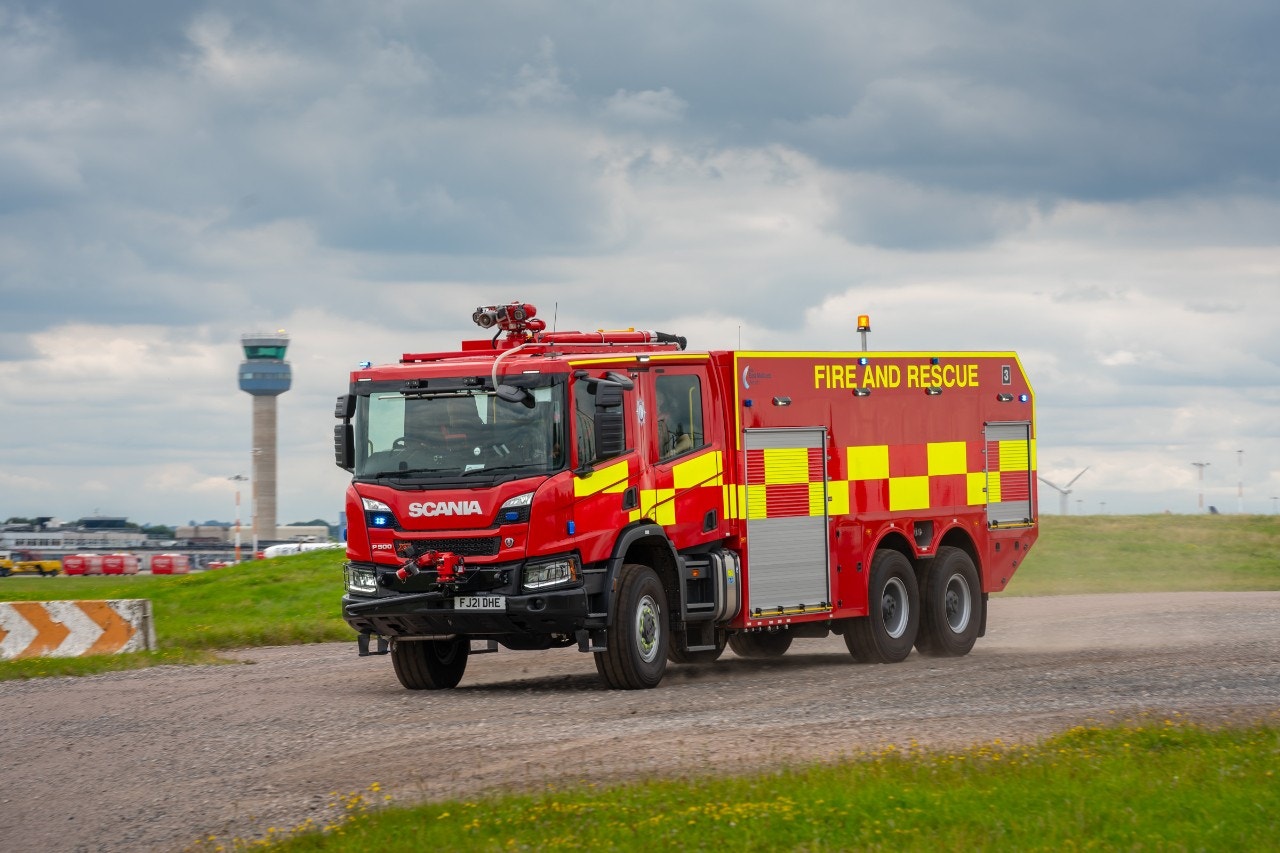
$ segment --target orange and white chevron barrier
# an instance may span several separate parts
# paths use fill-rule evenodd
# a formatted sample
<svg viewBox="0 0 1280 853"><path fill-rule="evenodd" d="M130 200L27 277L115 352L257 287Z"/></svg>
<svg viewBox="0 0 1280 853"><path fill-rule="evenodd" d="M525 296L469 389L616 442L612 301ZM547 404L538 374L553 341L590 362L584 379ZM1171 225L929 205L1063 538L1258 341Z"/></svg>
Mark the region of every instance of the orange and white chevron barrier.
<svg viewBox="0 0 1280 853"><path fill-rule="evenodd" d="M0 659L8 660L38 657L71 657L153 650L157 648L150 600L142 599L109 600L0 602Z"/></svg>

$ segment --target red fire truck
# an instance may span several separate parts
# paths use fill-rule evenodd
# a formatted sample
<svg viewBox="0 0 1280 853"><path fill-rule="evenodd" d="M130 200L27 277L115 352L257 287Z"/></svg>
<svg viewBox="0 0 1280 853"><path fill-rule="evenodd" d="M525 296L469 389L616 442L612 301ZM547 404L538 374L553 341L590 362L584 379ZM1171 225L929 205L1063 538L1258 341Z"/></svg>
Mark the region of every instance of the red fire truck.
<svg viewBox="0 0 1280 853"><path fill-rule="evenodd" d="M389 654L399 681L410 689L448 689L458 685L472 652L575 646L592 655L601 679L613 688L654 688L669 664L714 662L727 646L743 657L781 656L796 638L840 634L857 662L898 662L915 649L928 656L963 656L985 632L988 594L1004 589L1038 535L1033 392L1013 352L849 352L687 351L683 337L650 331L548 332L532 305L513 303L476 309L473 321L496 334L449 352L404 354L397 364L360 366L336 404L335 461L354 476L346 494L348 535L343 616L357 634L360 655Z"/></svg>

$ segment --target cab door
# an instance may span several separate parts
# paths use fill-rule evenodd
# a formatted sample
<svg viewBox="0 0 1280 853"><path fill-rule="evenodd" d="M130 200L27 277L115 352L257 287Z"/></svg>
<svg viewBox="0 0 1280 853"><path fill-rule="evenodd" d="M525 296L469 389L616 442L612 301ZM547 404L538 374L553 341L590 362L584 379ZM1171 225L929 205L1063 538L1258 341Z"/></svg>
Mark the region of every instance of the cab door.
<svg viewBox="0 0 1280 853"><path fill-rule="evenodd" d="M719 537L724 519L723 453L708 435L708 381L705 363L690 365L666 365L652 369L646 386L645 419L647 423L645 449L648 461L655 473L655 489L645 507L646 513L665 528L668 536L678 549L686 549Z"/></svg>

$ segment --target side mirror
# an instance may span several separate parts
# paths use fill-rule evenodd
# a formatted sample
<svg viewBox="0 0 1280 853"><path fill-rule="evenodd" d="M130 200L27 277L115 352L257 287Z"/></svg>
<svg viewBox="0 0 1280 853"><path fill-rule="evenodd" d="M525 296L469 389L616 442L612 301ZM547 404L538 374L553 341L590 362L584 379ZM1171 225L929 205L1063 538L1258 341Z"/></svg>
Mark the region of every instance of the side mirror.
<svg viewBox="0 0 1280 853"><path fill-rule="evenodd" d="M629 376L613 371L607 371L605 378L619 387L624 390L632 390L634 387L634 382Z"/></svg>
<svg viewBox="0 0 1280 853"><path fill-rule="evenodd" d="M623 389L620 385L601 383L597 387L595 393L595 407L598 413L605 410L621 407L623 403Z"/></svg>
<svg viewBox="0 0 1280 853"><path fill-rule="evenodd" d="M598 412L595 421L595 440L598 457L602 459L611 458L625 452L625 434L623 412L616 412Z"/></svg>
<svg viewBox="0 0 1280 853"><path fill-rule="evenodd" d="M354 470L354 427L347 421L334 427L334 444L335 462L337 466L350 472Z"/></svg>
<svg viewBox="0 0 1280 853"><path fill-rule="evenodd" d="M528 408L534 408L535 404L535 400L531 392L527 389L521 388L507 384L499 384L495 389L495 395L500 399L506 402L521 404Z"/></svg>
<svg viewBox="0 0 1280 853"><path fill-rule="evenodd" d="M612 382L602 382L597 387L595 395L595 440L598 457L604 459L619 455L626 450L624 419L622 407L624 401L623 386Z"/></svg>

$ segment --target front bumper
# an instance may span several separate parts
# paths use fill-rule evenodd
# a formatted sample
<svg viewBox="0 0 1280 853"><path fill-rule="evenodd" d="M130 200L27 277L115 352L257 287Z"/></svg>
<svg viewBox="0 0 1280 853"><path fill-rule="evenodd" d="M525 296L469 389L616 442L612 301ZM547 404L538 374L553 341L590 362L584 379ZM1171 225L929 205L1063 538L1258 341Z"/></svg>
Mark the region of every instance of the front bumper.
<svg viewBox="0 0 1280 853"><path fill-rule="evenodd" d="M380 582L376 593L364 594L347 591L342 598L342 616L349 626L359 633L391 637L405 637L459 634L477 638L522 635L572 634L579 629L604 627L604 614L592 614L590 606L592 587L602 581L602 576L589 574L576 586L523 593L518 589L518 572L512 572L508 583L495 585L498 573L489 569L492 583L465 583L448 587L418 581L406 589L388 588L384 581L387 569L379 570ZM500 595L505 602L506 610L455 610L455 597L471 595Z"/></svg>

